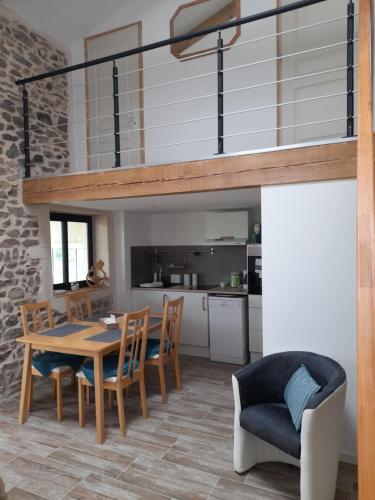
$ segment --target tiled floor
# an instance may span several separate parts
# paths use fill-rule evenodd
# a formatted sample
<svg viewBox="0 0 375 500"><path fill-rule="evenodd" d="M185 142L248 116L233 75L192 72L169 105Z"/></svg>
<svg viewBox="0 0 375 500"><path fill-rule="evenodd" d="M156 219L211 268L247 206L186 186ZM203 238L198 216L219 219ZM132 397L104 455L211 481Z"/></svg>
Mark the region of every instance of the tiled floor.
<svg viewBox="0 0 375 500"><path fill-rule="evenodd" d="M145 421L140 415L140 405L137 389L132 389L126 402L127 418L127 438L119 437L116 406L113 410L105 409L107 440L103 446L95 445L94 404L89 405L86 429L78 427L76 394L67 386L64 395L65 420L61 423L56 422L50 387L44 382L47 391L40 388L35 391L34 409L26 424L20 427L17 422L18 400L0 406L0 475L5 482L10 500L64 499L96 500L103 499L138 499L153 500L171 498L177 499L260 500L295 499L299 497L299 472L297 468L280 464L264 464L243 475L235 474L232 465L232 451L233 405L231 385L232 366L213 363L195 358L184 357L181 361L183 388L181 392L175 391L169 374L169 403L161 404L157 381L157 372L151 371L147 385L148 390L149 418ZM348 464L340 464L340 468L336 500L352 500L356 498L356 469Z"/></svg>

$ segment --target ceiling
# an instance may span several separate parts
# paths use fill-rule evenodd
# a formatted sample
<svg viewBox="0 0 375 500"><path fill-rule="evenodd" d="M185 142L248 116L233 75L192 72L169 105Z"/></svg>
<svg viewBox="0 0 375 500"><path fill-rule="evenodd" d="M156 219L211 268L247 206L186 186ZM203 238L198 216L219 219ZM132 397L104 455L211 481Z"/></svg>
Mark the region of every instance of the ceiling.
<svg viewBox="0 0 375 500"><path fill-rule="evenodd" d="M176 195L161 196L137 198L129 198L82 202L66 203L67 205L98 210L115 211L152 212L156 213L169 212L216 210L247 208L255 208L261 206L261 196L259 187L250 189L230 190L205 193L196 193Z"/></svg>
<svg viewBox="0 0 375 500"><path fill-rule="evenodd" d="M4 5L23 18L28 20L33 27L39 31L54 37L57 40L69 46L77 42L88 34L107 17L123 7L125 3L135 2L138 0L0 0L0 4Z"/></svg>

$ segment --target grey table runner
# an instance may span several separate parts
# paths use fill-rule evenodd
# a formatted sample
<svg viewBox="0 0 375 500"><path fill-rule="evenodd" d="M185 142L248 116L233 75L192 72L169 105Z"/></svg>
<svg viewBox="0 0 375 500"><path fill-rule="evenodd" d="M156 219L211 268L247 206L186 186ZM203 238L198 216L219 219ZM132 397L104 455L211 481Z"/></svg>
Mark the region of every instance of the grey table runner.
<svg viewBox="0 0 375 500"><path fill-rule="evenodd" d="M99 342L103 342L107 343L119 341L121 338L121 329L113 329L111 330L106 330L100 333L88 337L84 340ZM160 324L162 320L161 318L151 317L150 320L150 327L157 325L159 322Z"/></svg>
<svg viewBox="0 0 375 500"><path fill-rule="evenodd" d="M63 337L79 332L88 328L88 326L86 325L72 324L68 324L58 327L54 328L46 332L41 333L40 335L55 337Z"/></svg>

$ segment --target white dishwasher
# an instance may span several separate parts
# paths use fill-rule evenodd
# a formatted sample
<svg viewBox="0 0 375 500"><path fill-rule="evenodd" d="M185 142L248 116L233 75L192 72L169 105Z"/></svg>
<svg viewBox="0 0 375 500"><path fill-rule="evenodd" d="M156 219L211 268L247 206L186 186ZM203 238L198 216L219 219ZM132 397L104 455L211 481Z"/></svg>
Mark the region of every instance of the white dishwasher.
<svg viewBox="0 0 375 500"><path fill-rule="evenodd" d="M209 296L208 302L209 306L209 324L210 346L210 359L214 361L245 365L248 361L248 350L247 317L247 297L224 296L216 295L214 296Z"/></svg>

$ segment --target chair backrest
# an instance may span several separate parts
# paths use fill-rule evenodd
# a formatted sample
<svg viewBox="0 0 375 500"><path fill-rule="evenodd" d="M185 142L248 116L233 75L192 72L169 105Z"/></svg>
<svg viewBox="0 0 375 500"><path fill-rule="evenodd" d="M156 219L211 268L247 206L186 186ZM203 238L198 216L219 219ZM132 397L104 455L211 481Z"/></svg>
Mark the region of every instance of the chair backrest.
<svg viewBox="0 0 375 500"><path fill-rule="evenodd" d="M45 329L45 325L49 328L54 328L54 323L52 309L50 301L44 301L42 302L33 303L21 305L21 315L23 327L24 335L35 333L40 333ZM43 316L47 316L44 320ZM45 319L47 320L45 323Z"/></svg>
<svg viewBox="0 0 375 500"><path fill-rule="evenodd" d="M162 330L160 338L160 356L167 354L174 350L178 350L180 336L181 324L183 311L184 297L182 296L174 300L169 300L165 301L163 311Z"/></svg>
<svg viewBox="0 0 375 500"><path fill-rule="evenodd" d="M91 300L90 293L87 289L86 291L79 291L75 293L69 293L64 296L65 300L66 309L67 317L68 321L83 320L92 316L92 305Z"/></svg>
<svg viewBox="0 0 375 500"><path fill-rule="evenodd" d="M133 378L144 371L144 366L150 315L150 306L142 310L125 314L122 320L122 333L119 356L117 375L117 381L125 377ZM123 366L128 361L128 367L126 373L123 373Z"/></svg>

